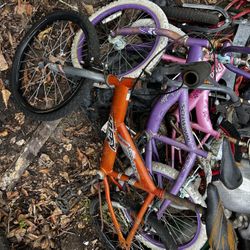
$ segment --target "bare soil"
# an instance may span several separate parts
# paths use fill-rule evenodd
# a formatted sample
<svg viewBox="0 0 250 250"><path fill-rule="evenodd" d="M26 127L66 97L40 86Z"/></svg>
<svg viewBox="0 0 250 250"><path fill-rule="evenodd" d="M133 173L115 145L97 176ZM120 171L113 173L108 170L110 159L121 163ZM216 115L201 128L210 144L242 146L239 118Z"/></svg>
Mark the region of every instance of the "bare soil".
<svg viewBox="0 0 250 250"><path fill-rule="evenodd" d="M13 190L6 192L0 190L0 229L5 232L9 240L11 249L60 249L64 250L101 249L100 244L92 227L88 209L90 199L96 192L89 190L82 194L79 188L92 178L98 166L101 149L101 140L82 110L78 110L62 120L53 134L41 150ZM56 9L67 9L77 6L77 1L64 1L67 5L56 0L30 1L7 1L0 1L0 60L7 65L7 69L0 72L0 82L8 91L10 70L16 47L25 33L31 26L36 21L43 15ZM4 102L4 94L0 95L0 175L4 173L15 161L22 149L32 136L40 123L24 116L21 112L16 109L11 96L7 103ZM67 187L82 196L80 200L66 215L61 211L56 202L56 197ZM90 7L97 8L106 1L85 1Z"/></svg>

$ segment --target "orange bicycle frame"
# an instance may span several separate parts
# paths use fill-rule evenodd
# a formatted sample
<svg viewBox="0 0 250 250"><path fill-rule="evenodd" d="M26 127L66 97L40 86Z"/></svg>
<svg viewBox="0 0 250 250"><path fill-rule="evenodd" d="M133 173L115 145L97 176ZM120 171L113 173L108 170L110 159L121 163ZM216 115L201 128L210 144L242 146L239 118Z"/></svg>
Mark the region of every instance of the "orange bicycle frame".
<svg viewBox="0 0 250 250"><path fill-rule="evenodd" d="M146 167L128 131L124 122L126 115L130 97L130 93L134 83L135 79L127 78L120 80L116 77L110 74L107 78L107 84L115 86L114 94L107 129L107 136L104 143L103 153L102 155L100 169L102 173L106 198L111 217L118 235L118 238L122 248L129 249L134 236L148 208L155 196L162 198L164 191L157 188L152 180ZM114 179L123 181L147 192L148 194L138 214L134 221L134 224L126 239L124 237L121 231L120 226L115 214L112 204L110 196L109 179ZM118 145L122 143L124 144L129 148L131 157L137 170L139 177L137 181L124 174L116 172L113 168L115 162Z"/></svg>

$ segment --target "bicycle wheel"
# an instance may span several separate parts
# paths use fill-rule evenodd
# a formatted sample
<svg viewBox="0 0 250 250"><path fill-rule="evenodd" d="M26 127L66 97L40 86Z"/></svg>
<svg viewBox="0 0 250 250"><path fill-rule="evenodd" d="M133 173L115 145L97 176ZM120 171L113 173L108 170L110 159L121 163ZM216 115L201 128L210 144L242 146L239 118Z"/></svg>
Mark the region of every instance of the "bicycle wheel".
<svg viewBox="0 0 250 250"><path fill-rule="evenodd" d="M104 197L103 197L101 206L98 198L91 201L90 208L90 214L92 217L93 224L102 241L103 241L105 245L105 249L110 249L114 250L121 249L116 231L113 224L108 207L107 203ZM167 250L174 250L178 248L172 244L171 246L171 238L168 238L168 234L165 229L156 218L154 215L150 215L147 220L138 231L135 236L132 242L130 249L159 249L149 241L146 240L145 235L148 235L156 241L164 242ZM120 199L115 192L112 196L112 203L115 213L120 224L123 235L126 236L131 228L132 222L130 215L130 208L131 204L128 200L128 204L124 204L124 195L120 195Z"/></svg>
<svg viewBox="0 0 250 250"><path fill-rule="evenodd" d="M18 107L26 114L36 119L43 120L54 120L60 118L74 109L78 104L82 98L81 96L84 91L82 87L88 80L77 77L65 75L63 71L57 72L50 70L49 63L57 64L60 66L72 66L71 49L72 43L76 33L81 29L86 39L84 66L85 68L90 67L90 61L95 61L99 55L99 45L97 35L93 26L87 17L75 12L67 11L57 11L43 18L32 27L25 36L18 47L14 58L11 76L11 88L14 99Z"/></svg>
<svg viewBox="0 0 250 250"><path fill-rule="evenodd" d="M95 25L100 41L101 49L101 60L110 73L121 76L127 76L135 78L139 76L144 68L147 66L146 71L150 72L158 62L164 52L163 50L169 40L165 37L158 37L146 35L133 35L111 37L110 32L122 27L131 27L133 23L138 22L141 20L153 20L149 22L156 28L168 28L169 26L168 21L164 13L158 5L146 0L119 0L104 7L95 13L90 18L91 22ZM72 54L74 66L80 68L82 67L82 58L85 54L79 48L84 46L84 40L81 33L79 31L74 40L72 48Z"/></svg>
<svg viewBox="0 0 250 250"><path fill-rule="evenodd" d="M134 249L177 249L200 249L205 243L207 239L206 234L205 225L202 224L199 213L195 213L184 208L173 206L167 209L163 216L156 226L152 228L152 225L146 225L142 226L135 237ZM117 249L118 244L116 233L112 224L111 218L108 216L109 220L106 221L105 210L102 210L103 214L104 226L108 227L110 231L100 230L101 226L99 211L94 209L97 204L95 204L91 209L91 214L94 220L95 226L100 236L105 242L110 249ZM164 182L174 181L178 175L178 171L166 165L159 163L153 163L153 169L154 175L159 181L161 178L161 184L157 183L160 185ZM128 208L121 204L126 199L121 199L120 202L112 203L116 210L116 214L121 215L118 219L122 226L123 232L125 236L133 222L133 218L129 216ZM134 189L131 186L129 201L133 204L141 204L144 198L143 193L139 193L138 190ZM197 203L202 203L202 198L191 184L185 189L190 199ZM132 168L129 168L125 173L130 176L134 174ZM160 206L161 201L155 201L155 210L159 204ZM166 239L162 238L160 232L165 232L167 229L167 233L164 233ZM113 195L111 199L115 199L115 195ZM166 246L163 240L167 243L168 248ZM107 214L107 205L105 205ZM140 246L140 248L136 248L135 246ZM119 212L117 210L123 208ZM99 209L99 202L98 204L98 209Z"/></svg>
<svg viewBox="0 0 250 250"><path fill-rule="evenodd" d="M162 216L161 221L167 229L173 240L178 247L178 249L189 249L187 250L201 249L207 241L206 229L205 225L201 221L201 217L199 213L191 211L185 208L179 207L174 205L170 205L166 210ZM159 187L163 187L166 189L168 185L172 185L171 181L172 182L178 178L179 172L171 167L164 164L160 163L153 162L153 172L156 179ZM204 201L197 188L191 183L181 190L179 195L189 198L193 202L197 204L203 204ZM158 241L157 246L164 250L164 247Z"/></svg>

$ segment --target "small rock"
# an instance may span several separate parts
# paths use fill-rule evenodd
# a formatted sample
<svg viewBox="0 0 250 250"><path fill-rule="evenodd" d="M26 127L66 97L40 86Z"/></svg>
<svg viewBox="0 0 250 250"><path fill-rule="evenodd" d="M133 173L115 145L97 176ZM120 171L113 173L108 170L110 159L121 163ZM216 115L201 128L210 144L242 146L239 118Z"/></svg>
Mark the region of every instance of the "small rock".
<svg viewBox="0 0 250 250"><path fill-rule="evenodd" d="M23 139L20 140L15 143L19 146L21 146L25 144L25 140Z"/></svg>

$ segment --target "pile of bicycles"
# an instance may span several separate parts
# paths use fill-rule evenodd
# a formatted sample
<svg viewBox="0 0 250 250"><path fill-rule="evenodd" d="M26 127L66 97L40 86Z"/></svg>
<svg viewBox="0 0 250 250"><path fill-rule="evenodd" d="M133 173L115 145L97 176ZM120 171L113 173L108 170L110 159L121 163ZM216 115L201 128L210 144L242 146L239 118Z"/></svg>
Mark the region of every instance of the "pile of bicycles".
<svg viewBox="0 0 250 250"><path fill-rule="evenodd" d="M172 1L118 0L100 9L89 18L80 13L67 11L58 11L46 16L34 25L25 36L16 51L11 77L11 87L13 96L18 107L27 115L39 120L53 120L63 117L81 104L92 118L101 113L105 120L102 130L106 132L99 173L90 184L100 182L100 194L91 202L90 211L96 229L108 249L250 249L250 140L250 39L249 0L235 0L222 6L199 5L193 4L172 5ZM109 114L105 114L104 109L109 110Z"/></svg>

